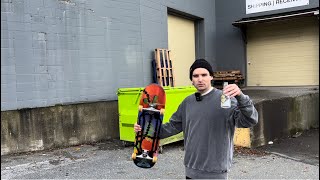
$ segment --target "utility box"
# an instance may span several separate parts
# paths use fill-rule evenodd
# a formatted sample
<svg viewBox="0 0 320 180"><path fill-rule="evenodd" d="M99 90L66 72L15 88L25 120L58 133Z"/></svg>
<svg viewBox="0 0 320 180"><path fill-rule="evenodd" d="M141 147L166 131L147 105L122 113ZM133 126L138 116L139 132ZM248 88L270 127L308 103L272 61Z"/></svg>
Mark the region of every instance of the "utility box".
<svg viewBox="0 0 320 180"><path fill-rule="evenodd" d="M144 87L139 88L119 88L117 93L118 97L119 124L120 140L125 141L134 142L135 137L135 133L132 125L137 122L138 114L138 108L142 90L143 91ZM183 87L164 87L166 95L165 113L164 116L163 123L169 122L169 120L172 115L177 109L181 102L188 96L196 92L196 89L192 86L185 86ZM161 140L160 146L162 145L178 141L183 139L182 133L178 133L180 134Z"/></svg>

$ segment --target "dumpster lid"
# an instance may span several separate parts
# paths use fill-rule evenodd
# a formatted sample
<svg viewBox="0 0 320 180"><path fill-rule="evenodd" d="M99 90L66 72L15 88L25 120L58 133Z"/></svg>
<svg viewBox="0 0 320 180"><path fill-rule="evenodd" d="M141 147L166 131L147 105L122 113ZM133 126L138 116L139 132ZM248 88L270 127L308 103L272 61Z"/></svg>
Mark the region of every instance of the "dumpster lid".
<svg viewBox="0 0 320 180"><path fill-rule="evenodd" d="M136 93L139 93L146 87L139 87L135 88L118 88L117 94L134 93L132 92ZM176 87L164 86L163 89L166 90L180 90L195 89L195 87L193 86L180 86Z"/></svg>
<svg viewBox="0 0 320 180"><path fill-rule="evenodd" d="M141 88L119 88L117 92L117 94L125 93L136 92L140 92L145 88L139 87Z"/></svg>

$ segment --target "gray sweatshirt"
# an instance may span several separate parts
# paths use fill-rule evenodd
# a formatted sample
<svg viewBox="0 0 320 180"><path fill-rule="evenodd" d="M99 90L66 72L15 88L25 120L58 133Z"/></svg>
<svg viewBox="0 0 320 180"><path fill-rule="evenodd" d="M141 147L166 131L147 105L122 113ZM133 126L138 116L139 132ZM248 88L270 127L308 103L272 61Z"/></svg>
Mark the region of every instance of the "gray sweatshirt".
<svg viewBox="0 0 320 180"><path fill-rule="evenodd" d="M185 152L184 163L186 170L186 176L193 178L203 178L210 179L216 177L217 174L228 172L230 167L231 167L233 154L233 140L235 127L250 127L258 123L258 114L249 96L242 94L231 99L232 104L231 108L223 109L220 104L222 91L214 88L212 91L202 97L202 101L196 101L195 95L193 94L184 99L184 100L179 106L177 110L171 117L169 122L162 125L160 136L161 139L177 134L183 130L184 136L184 142Z"/></svg>

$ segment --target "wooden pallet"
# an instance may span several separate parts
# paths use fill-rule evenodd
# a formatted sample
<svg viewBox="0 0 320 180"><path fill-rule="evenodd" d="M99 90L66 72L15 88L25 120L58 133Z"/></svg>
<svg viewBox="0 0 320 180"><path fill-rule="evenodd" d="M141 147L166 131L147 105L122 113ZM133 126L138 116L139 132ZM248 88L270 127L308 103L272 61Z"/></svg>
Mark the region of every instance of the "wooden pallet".
<svg viewBox="0 0 320 180"><path fill-rule="evenodd" d="M174 87L175 85L175 79L173 74L173 70L172 61L170 58L170 50L166 49L164 49L156 48L154 53L155 55L156 70L157 82L159 84L162 86L169 86Z"/></svg>
<svg viewBox="0 0 320 180"><path fill-rule="evenodd" d="M244 78L241 73L240 70L232 70L228 71L215 71L213 74L213 86L214 86L219 89L221 89L223 86L223 82L228 82L230 84L236 84L240 87L242 87L244 84Z"/></svg>

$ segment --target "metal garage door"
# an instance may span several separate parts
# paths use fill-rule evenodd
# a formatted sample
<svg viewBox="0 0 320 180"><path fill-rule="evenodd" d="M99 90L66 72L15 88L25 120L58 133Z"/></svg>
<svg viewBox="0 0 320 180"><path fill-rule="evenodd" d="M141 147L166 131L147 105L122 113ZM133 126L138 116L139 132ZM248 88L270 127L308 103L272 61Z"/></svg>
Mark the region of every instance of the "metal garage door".
<svg viewBox="0 0 320 180"><path fill-rule="evenodd" d="M168 15L168 45L171 52L171 59L172 59L176 86L190 86L191 82L189 78L189 69L191 65L195 59L195 34L194 21L193 21L175 16L171 15Z"/></svg>
<svg viewBox="0 0 320 180"><path fill-rule="evenodd" d="M249 25L247 31L247 86L288 86L311 85L319 85L319 23L317 18L301 17L300 18L283 21L265 23Z"/></svg>

